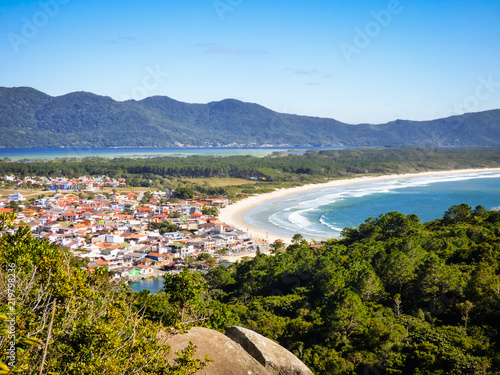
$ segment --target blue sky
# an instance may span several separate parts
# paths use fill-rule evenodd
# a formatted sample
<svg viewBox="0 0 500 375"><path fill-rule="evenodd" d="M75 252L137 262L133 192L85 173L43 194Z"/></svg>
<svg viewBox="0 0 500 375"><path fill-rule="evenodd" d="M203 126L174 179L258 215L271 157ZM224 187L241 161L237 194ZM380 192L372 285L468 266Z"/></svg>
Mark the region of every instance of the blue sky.
<svg viewBox="0 0 500 375"><path fill-rule="evenodd" d="M141 99L147 96L164 95L184 102L203 103L230 98L257 103L280 112L332 118L349 123L381 123L398 119L425 120L457 114L500 108L500 1L406 1L226 0L66 0L16 1L2 0L0 7L0 87L30 86L54 96L76 91L87 91L121 100Z"/></svg>

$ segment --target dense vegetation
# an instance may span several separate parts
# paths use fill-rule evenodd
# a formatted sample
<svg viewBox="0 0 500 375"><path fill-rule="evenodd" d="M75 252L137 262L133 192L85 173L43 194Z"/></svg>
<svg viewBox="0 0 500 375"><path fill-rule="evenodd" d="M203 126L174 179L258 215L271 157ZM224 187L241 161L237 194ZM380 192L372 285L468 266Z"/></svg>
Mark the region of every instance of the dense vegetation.
<svg viewBox="0 0 500 375"><path fill-rule="evenodd" d="M200 325L222 330L227 326L237 324L253 329L289 348L317 374L500 374L500 230L500 213L462 204L450 208L441 219L422 224L417 216L392 212L368 219L356 229L345 228L342 238L311 245L297 234L289 247L274 246L275 255L258 254L254 259L212 269L205 277L187 270L166 277L164 290L154 296L147 292L133 293L110 282L109 275L98 269L91 273L81 269L82 261L72 257L64 250L32 237L26 228L0 238L0 352L0 366L8 364L10 303L15 298L16 350L16 373L38 374L41 366L50 374L188 374L204 366L204 361L191 359L195 348L189 346L176 362L168 363L165 358L170 349L157 341L158 331ZM0 230L9 227L11 218L2 216ZM14 296L10 287L12 267L16 274Z"/></svg>
<svg viewBox="0 0 500 375"><path fill-rule="evenodd" d="M500 146L500 110L472 113L437 120L420 122L404 120L398 120L382 125L348 125L332 119L301 116L278 113L258 105L230 99L206 104L191 104L179 102L167 97L153 97L138 101L117 102L110 98L84 92L77 92L57 97L52 97L31 88L0 88L0 147L174 147L179 144L199 146L282 144L286 145L375 146L401 145L448 146L456 147L471 146Z"/></svg>
<svg viewBox="0 0 500 375"><path fill-rule="evenodd" d="M247 194L258 193L274 188L307 183L323 182L327 180L338 178L356 177L365 174L378 174L407 173L420 171L467 168L500 167L500 149L493 148L489 149L456 149L412 147L410 148L362 148L333 150L309 151L303 155L273 155L261 158L249 156L215 157L211 156L181 158L177 157L168 157L148 159L113 159L93 158L58 160L35 163L0 161L0 176L14 174L18 176L78 177L84 175L106 175L113 178L126 177L130 186L148 186L176 188L180 186L191 189L194 193L206 195L226 195L233 196L239 192ZM254 178L260 180L257 184L246 184L237 189L231 187L216 187L201 183L191 183L182 179L191 178L211 178L213 177Z"/></svg>
<svg viewBox="0 0 500 375"><path fill-rule="evenodd" d="M500 263L500 212L490 212L479 206L474 210L463 204L449 208L442 219L422 224L417 216L394 212L368 219L356 229L344 229L343 238L311 246L298 235L293 238L295 243L284 249L276 249L276 256L259 255L255 258L226 268L220 267L207 274L212 294L224 302L230 311L228 324L242 325L268 336L291 350L318 374L500 374Z"/></svg>
<svg viewBox="0 0 500 375"><path fill-rule="evenodd" d="M194 359L195 347L191 345L168 361L169 347L158 340L174 327L180 331L193 324L220 329L221 314L224 310L218 302L203 298L206 283L200 275L185 272L171 278L167 288L168 294L152 309L145 307L143 294L132 293L122 286L112 283L109 274L103 269L97 269L92 272L81 268L83 261L73 257L63 248L56 247L43 240L36 240L25 227L12 234L6 234L0 238L0 374L56 374L60 375L131 374L168 374L188 375L205 366L207 360ZM12 227L12 218L1 214L0 219L0 231Z"/></svg>

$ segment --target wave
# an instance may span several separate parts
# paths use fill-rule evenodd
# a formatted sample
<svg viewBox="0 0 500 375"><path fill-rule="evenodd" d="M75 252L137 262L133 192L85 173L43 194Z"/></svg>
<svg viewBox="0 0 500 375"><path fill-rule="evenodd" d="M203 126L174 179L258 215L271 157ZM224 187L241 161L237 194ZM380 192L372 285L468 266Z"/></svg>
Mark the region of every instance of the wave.
<svg viewBox="0 0 500 375"><path fill-rule="evenodd" d="M312 210L308 209L306 210L296 211L289 215L285 214L281 211L276 212L268 217L268 222L272 225L278 228L285 230L290 234L300 233L305 234L312 236L318 237L319 236L327 238L327 237L332 234L328 231L323 231L315 229L314 226L317 223L304 216L304 213Z"/></svg>
<svg viewBox="0 0 500 375"><path fill-rule="evenodd" d="M399 190L418 188L414 192L410 190L412 194L419 194L425 191L419 188L438 183L445 183L478 179L487 179L500 178L500 172L482 172L480 173L453 174L438 176L421 176L409 178L399 178L394 180L376 181L344 186L316 189L274 201L262 206L257 207L246 214L246 218L254 225L261 228L265 226L266 230L289 235L295 233L300 233L314 238L331 236L339 233L343 230L342 225L330 216L334 212L339 209L343 210L343 218L345 222L345 210L357 207L367 201L361 198L377 195L399 194ZM345 202L348 206L339 203ZM338 217L342 223L342 218ZM353 218L348 220L357 220Z"/></svg>
<svg viewBox="0 0 500 375"><path fill-rule="evenodd" d="M455 182L481 178L500 178L500 172L488 172L484 173L478 173L458 175L434 176L417 177L385 181L378 181L367 184L363 183L362 185L318 189L280 200L283 202L293 203L298 200L297 204L286 208L282 211L289 212L298 209L315 209L328 204L333 204L348 198L360 198L375 194L390 194L397 190L415 187L422 187L437 183ZM324 194L312 199L309 199L319 194Z"/></svg>
<svg viewBox="0 0 500 375"><path fill-rule="evenodd" d="M339 232L342 232L343 228L340 228L333 225L329 223L325 220L328 213L324 213L320 218L319 221L321 224L331 229L332 230Z"/></svg>
<svg viewBox="0 0 500 375"><path fill-rule="evenodd" d="M288 219L291 223L300 228L305 229L311 232L319 233L323 233L322 232L312 228L310 227L316 223L305 216L304 217L304 213L309 212L313 212L315 208L310 208L303 210L297 211L292 214L288 216Z"/></svg>
<svg viewBox="0 0 500 375"><path fill-rule="evenodd" d="M279 215L280 212L278 212L268 217L268 222L275 226L280 228L282 229L289 230L293 229L290 225L286 225L290 222L286 223L288 222L282 220Z"/></svg>

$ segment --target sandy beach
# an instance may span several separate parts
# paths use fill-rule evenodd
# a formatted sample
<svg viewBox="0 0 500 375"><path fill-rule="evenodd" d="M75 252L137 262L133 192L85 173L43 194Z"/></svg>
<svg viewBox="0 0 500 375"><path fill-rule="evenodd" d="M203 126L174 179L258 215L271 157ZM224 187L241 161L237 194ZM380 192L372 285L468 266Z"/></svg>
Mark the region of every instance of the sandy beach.
<svg viewBox="0 0 500 375"><path fill-rule="evenodd" d="M269 193L247 197L221 210L219 217L221 221L237 228L248 232L251 236L272 242L278 239L282 239L286 243L291 243L291 238L269 232L251 225L243 219L243 215L254 208L271 201L288 197L300 193L307 192L311 190L333 187L339 187L368 182L390 180L406 178L463 173L498 172L500 168L489 168L485 169L469 169L438 171L416 173L404 174L397 174L381 176L368 176L350 179L333 180L325 183L315 184L311 184L285 189L279 189Z"/></svg>

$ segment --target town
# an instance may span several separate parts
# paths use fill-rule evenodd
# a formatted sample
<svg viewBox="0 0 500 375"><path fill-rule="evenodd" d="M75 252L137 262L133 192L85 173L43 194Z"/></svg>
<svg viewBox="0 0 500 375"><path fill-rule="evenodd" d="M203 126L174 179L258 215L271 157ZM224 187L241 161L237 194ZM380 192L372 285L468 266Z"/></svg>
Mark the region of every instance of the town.
<svg viewBox="0 0 500 375"><path fill-rule="evenodd" d="M15 226L8 230L14 231L25 225L38 238L68 249L79 258L86 260L86 267L90 270L100 267L106 268L115 280L123 282L162 275L166 272L175 272L187 266L204 272L219 263L224 263L255 254L260 251L269 251L268 242L261 239L253 238L244 232L219 221L217 217L218 210L233 202L225 198L207 198L196 197L186 200L175 198L173 191L129 191L119 192L116 188L127 191L125 179L112 179L105 176L95 177L80 177L76 179L36 177L17 178L11 175L1 177L11 187L29 186L38 188L30 199L17 191L0 197L0 214L16 213Z"/></svg>

